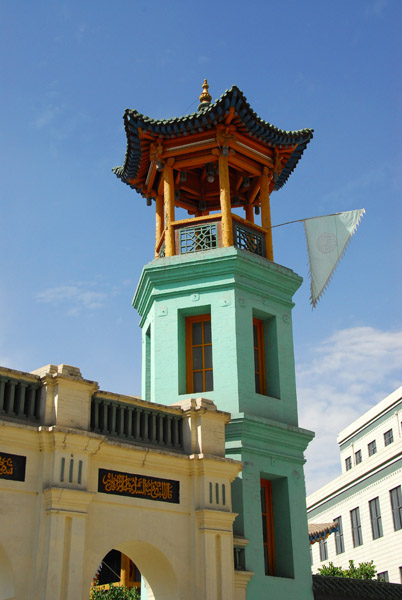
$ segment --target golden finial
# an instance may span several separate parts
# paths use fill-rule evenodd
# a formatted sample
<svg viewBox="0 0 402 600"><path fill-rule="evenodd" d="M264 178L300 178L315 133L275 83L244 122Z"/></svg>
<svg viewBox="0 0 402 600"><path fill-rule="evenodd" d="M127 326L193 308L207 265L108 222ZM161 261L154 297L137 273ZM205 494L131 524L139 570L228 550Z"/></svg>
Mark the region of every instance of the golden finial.
<svg viewBox="0 0 402 600"><path fill-rule="evenodd" d="M203 90L200 96L199 97L200 103L210 103L212 99L212 98L208 91L209 87L208 82L207 84L207 80L205 77L203 85Z"/></svg>

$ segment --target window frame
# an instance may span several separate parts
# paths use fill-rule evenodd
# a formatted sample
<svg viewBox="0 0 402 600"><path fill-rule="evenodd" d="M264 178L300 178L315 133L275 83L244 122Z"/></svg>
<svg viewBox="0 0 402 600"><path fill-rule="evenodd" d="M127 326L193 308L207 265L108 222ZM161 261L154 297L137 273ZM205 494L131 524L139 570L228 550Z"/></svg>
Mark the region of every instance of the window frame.
<svg viewBox="0 0 402 600"><path fill-rule="evenodd" d="M389 490L393 521L394 531L398 531L402 529L402 494L401 485Z"/></svg>
<svg viewBox="0 0 402 600"><path fill-rule="evenodd" d="M351 525L352 533L353 547L355 548L363 545L363 541L361 523L359 506L350 511Z"/></svg>
<svg viewBox="0 0 402 600"><path fill-rule="evenodd" d="M211 323L211 313L206 313L206 314L190 316L186 317L185 322L186 352L186 393L203 393L213 391L213 367L212 344L212 326L211 329L211 342L205 343L204 340L204 324L202 327L202 344L193 345L193 324L199 322L203 323L207 322ZM203 364L202 369L193 369L193 348L202 346L202 362ZM194 383L193 376L194 372L202 372L203 378L203 389L200 391L194 391ZM212 364L211 368L205 366L205 354L204 349L207 345L211 347L211 360ZM205 372L208 371L212 373L212 387L209 391L205 389Z"/></svg>
<svg viewBox="0 0 402 600"><path fill-rule="evenodd" d="M352 461L351 456L345 458L345 466L346 472L352 469Z"/></svg>
<svg viewBox="0 0 402 600"><path fill-rule="evenodd" d="M265 575L271 576L275 576L276 572L275 549L274 524L273 513L272 490L272 483L270 480L260 479L261 507L262 526L263 534L264 563ZM265 505L264 507L262 489L265 489ZM264 533L264 515L266 518L266 527Z"/></svg>
<svg viewBox="0 0 402 600"><path fill-rule="evenodd" d="M344 537L343 530L342 517L340 516L332 520L338 523L338 531L335 531L335 548L336 556L345 552Z"/></svg>
<svg viewBox="0 0 402 600"><path fill-rule="evenodd" d="M361 449L360 449L355 452L355 463L356 465L361 464L362 460L362 454Z"/></svg>
<svg viewBox="0 0 402 600"><path fill-rule="evenodd" d="M393 443L394 440L393 435L393 430L392 428L383 433L384 439L384 446L386 447L392 443ZM391 435L388 435L389 434Z"/></svg>
<svg viewBox="0 0 402 600"><path fill-rule="evenodd" d="M369 509L371 525L372 535L372 539L375 540L383 537L383 531L382 526L380 505L378 496L369 501Z"/></svg>
<svg viewBox="0 0 402 600"><path fill-rule="evenodd" d="M265 350L264 321L257 318L253 318L253 340L254 364L255 392L262 395L266 395L266 375L265 354ZM257 346L255 345L254 326L257 330ZM257 390L256 381L258 376L259 390ZM256 351L258 357L256 362L255 355Z"/></svg>
<svg viewBox="0 0 402 600"><path fill-rule="evenodd" d="M322 562L328 560L328 554L327 539L320 539L319 542L319 547L320 561Z"/></svg>
<svg viewBox="0 0 402 600"><path fill-rule="evenodd" d="M377 451L376 440L371 441L373 442L368 443L368 455L369 457L372 456L377 453Z"/></svg>

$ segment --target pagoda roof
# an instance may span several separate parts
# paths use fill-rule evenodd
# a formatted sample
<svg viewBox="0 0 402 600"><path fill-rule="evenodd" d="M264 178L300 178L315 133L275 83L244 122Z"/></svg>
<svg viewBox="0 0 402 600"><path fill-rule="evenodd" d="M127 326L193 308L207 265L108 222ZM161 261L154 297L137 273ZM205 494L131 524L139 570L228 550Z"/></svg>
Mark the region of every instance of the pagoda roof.
<svg viewBox="0 0 402 600"><path fill-rule="evenodd" d="M118 178L138 191L142 193L142 185L143 175L149 164L149 146L152 140L179 138L207 132L216 128L219 124L224 123L231 111L235 114L232 123L245 135L270 149L289 150L286 154L286 161L274 184L273 190L278 190L284 185L300 159L307 145L313 136L313 129L305 129L293 131L282 130L262 119L251 108L245 96L236 85L222 94L215 102L201 104L198 111L184 116L170 119L153 119L131 109L126 109L123 117L127 139L127 147L125 159L123 166L112 169Z"/></svg>

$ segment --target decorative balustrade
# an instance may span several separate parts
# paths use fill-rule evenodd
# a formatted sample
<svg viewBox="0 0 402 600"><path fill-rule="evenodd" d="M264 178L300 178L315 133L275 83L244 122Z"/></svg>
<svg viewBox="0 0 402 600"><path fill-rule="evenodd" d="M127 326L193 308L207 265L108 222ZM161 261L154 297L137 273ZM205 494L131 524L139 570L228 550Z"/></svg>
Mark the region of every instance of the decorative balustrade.
<svg viewBox="0 0 402 600"><path fill-rule="evenodd" d="M172 224L174 230L175 250L175 254L186 254L215 249L223 246L222 239L221 214L219 213L193 219L177 221ZM240 249L248 251L263 257L267 257L266 244L266 236L267 232L263 228L244 219L235 214L232 214L233 234L233 240L234 246ZM156 255L160 258L165 257L165 232L163 232L156 249Z"/></svg>
<svg viewBox="0 0 402 600"><path fill-rule="evenodd" d="M188 227L184 227L178 230L179 238L179 253L183 254L213 249L218 247L218 224L216 223L207 223L199 225L193 225Z"/></svg>
<svg viewBox="0 0 402 600"><path fill-rule="evenodd" d="M265 236L259 231L250 225L246 225L235 220L233 221L234 236L234 244L237 248L246 250L253 253L264 257L266 256L265 243Z"/></svg>
<svg viewBox="0 0 402 600"><path fill-rule="evenodd" d="M0 417L4 416L8 418L38 422L40 417L40 390L41 386L40 382L32 382L22 379L9 378L0 374Z"/></svg>
<svg viewBox="0 0 402 600"><path fill-rule="evenodd" d="M126 403L99 396L95 394L92 398L91 405L91 412L90 429L94 432L113 437L133 443L139 443L177 450L183 450L183 421L182 416L139 405Z"/></svg>

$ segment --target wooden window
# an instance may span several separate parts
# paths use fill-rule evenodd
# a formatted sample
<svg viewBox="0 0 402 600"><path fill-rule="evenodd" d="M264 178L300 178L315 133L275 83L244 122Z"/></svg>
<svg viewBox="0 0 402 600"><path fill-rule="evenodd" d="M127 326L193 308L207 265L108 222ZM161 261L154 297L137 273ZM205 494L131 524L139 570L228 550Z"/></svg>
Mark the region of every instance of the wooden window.
<svg viewBox="0 0 402 600"><path fill-rule="evenodd" d="M334 519L334 521L338 523L338 531L335 532L335 545L336 553L337 555L342 553L345 551L344 544L343 530L342 521L342 517L340 516Z"/></svg>
<svg viewBox="0 0 402 600"><path fill-rule="evenodd" d="M275 575L275 556L274 533L273 508L272 503L272 483L268 480L261 479L260 485L261 497L262 524L263 534L264 559L265 567L265 575Z"/></svg>
<svg viewBox="0 0 402 600"><path fill-rule="evenodd" d="M200 392L205 392L213 390L212 346L211 329L211 318L210 314L186 317L186 345L187 367L187 393Z"/></svg>
<svg viewBox="0 0 402 600"><path fill-rule="evenodd" d="M373 540L377 539L383 536L379 499L379 497L377 497L370 501L369 502L369 509L371 522L372 536Z"/></svg>
<svg viewBox="0 0 402 600"><path fill-rule="evenodd" d="M394 439L393 438L393 430L391 429L384 433L384 445L387 446L392 443L393 443Z"/></svg>
<svg viewBox="0 0 402 600"><path fill-rule="evenodd" d="M321 563L323 561L328 560L328 555L327 540L321 539L319 542L320 558Z"/></svg>
<svg viewBox="0 0 402 600"><path fill-rule="evenodd" d="M254 357L255 379L255 390L257 393L264 394L266 393L265 366L264 339L264 332L263 321L258 319L253 319L253 335Z"/></svg>
<svg viewBox="0 0 402 600"><path fill-rule="evenodd" d="M392 512L393 518L394 530L397 531L402 529L402 495L401 486L396 487L390 490L390 496Z"/></svg>
<svg viewBox="0 0 402 600"><path fill-rule="evenodd" d="M350 511L351 521L352 533L353 543L353 547L357 547L363 544L362 532L359 507L358 507Z"/></svg>

